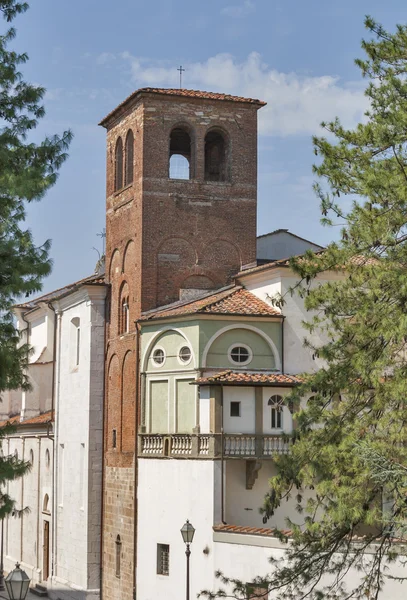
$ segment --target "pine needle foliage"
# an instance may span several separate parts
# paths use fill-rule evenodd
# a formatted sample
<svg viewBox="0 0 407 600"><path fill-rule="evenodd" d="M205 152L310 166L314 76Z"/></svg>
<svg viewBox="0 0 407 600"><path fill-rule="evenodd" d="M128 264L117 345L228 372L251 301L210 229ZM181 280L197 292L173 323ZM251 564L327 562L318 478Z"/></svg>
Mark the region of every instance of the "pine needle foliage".
<svg viewBox="0 0 407 600"><path fill-rule="evenodd" d="M59 136L46 137L40 144L31 142L32 133L45 113L42 101L46 89L25 82L19 69L28 61L28 55L8 49L17 32L9 24L16 16L28 10L28 3L15 0L0 0L0 10L5 22L4 32L0 36L0 393L6 389L27 388L29 384L25 373L29 352L28 344L22 343L14 322L11 309L17 298L40 291L43 278L50 273L49 240L38 248L34 242L31 233L24 225L27 203L41 199L56 181L59 169L67 156L66 152L72 136L68 130Z"/></svg>
<svg viewBox="0 0 407 600"><path fill-rule="evenodd" d="M42 103L45 89L25 82L19 69L29 60L27 54L14 52L9 47L17 32L10 24L17 16L28 9L28 3L15 0L0 0L0 12L4 20L4 29L0 36L0 394L8 389L30 389L26 370L30 349L16 330L11 308L17 299L40 291L43 278L50 273L49 240L38 248L34 243L31 233L24 225L27 203L41 199L56 181L59 169L67 156L66 152L72 136L68 130L60 136L47 137L39 144L32 142L32 133L45 113ZM25 475L31 469L31 464L15 455L3 455L3 439L14 431L8 424L0 429L0 520L9 515L19 516L30 509L17 507L15 501L7 492L7 484Z"/></svg>
<svg viewBox="0 0 407 600"><path fill-rule="evenodd" d="M302 295L309 314L307 347L324 365L318 372L305 374L305 381L291 400L303 400L297 416L297 426L290 455L276 458L278 473L270 482L270 490L262 510L266 520L283 508L285 497L295 498L299 516L286 522L292 533L289 539L279 534L288 543L284 561L271 560L270 575L256 579L252 585L266 586L274 598L304 599L385 598L383 587L390 578L398 579L402 590L406 590L407 520L407 26L398 25L392 34L368 16L365 24L372 38L362 43L366 58L355 61L367 81L366 95L370 104L365 120L352 130L345 129L338 120L322 124L330 135L313 139L318 162L313 171L319 180L314 189L320 198L324 223L331 224L340 220L343 224L341 239L319 254L308 253L300 259L292 259L291 264L300 282L291 292ZM218 593L204 592L207 597L246 597L244 583L218 573L224 586ZM317 276L328 271L338 274L324 283L314 281ZM304 399L313 395L313 401L304 407ZM276 298L274 303L284 306L284 298Z"/></svg>

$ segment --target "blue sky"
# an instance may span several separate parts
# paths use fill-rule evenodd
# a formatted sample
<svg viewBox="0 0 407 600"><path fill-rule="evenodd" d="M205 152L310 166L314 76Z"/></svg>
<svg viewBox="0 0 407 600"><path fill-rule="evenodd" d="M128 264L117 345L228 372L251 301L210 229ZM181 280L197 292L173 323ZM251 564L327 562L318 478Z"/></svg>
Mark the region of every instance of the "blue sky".
<svg viewBox="0 0 407 600"><path fill-rule="evenodd" d="M145 86L177 87L179 74L176 69L181 63L185 68L184 87L259 97L269 103L259 114L258 234L279 228L288 228L294 233L324 244L337 235L337 230L321 227L318 201L312 191L312 134L319 134L319 122L339 116L348 127L354 125L361 117L367 105L363 94L364 84L353 61L361 55L360 40L366 35L363 25L364 14L369 14L389 28L407 20L405 0L342 0L338 3L321 0L152 0L148 2L136 0L36 0L26 14L16 19L17 37L12 46L29 53L30 61L23 68L25 79L47 87L45 102L47 114L38 129L39 134L53 134L71 128L75 136L67 163L63 166L58 183L41 202L29 207L27 222L38 244L52 238L53 273L44 283L44 290L48 291L92 273L98 255L91 247L102 247L97 234L104 226L105 202L105 130L97 126L99 120L135 89Z"/></svg>

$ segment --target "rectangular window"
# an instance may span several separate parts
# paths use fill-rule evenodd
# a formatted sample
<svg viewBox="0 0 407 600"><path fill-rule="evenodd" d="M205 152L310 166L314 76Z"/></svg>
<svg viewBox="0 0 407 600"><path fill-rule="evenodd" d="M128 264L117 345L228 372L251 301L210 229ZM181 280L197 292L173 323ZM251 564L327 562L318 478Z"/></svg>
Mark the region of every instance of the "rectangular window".
<svg viewBox="0 0 407 600"><path fill-rule="evenodd" d="M274 429L282 429L282 409L280 408L272 408L271 411L271 428Z"/></svg>
<svg viewBox="0 0 407 600"><path fill-rule="evenodd" d="M157 574L169 576L169 560L170 546L166 544L157 544Z"/></svg>
<svg viewBox="0 0 407 600"><path fill-rule="evenodd" d="M76 333L76 366L80 365L79 364L80 354L80 327L78 327Z"/></svg>
<svg viewBox="0 0 407 600"><path fill-rule="evenodd" d="M115 448L117 447L117 433L116 429L113 429L112 434L112 447Z"/></svg>
<svg viewBox="0 0 407 600"><path fill-rule="evenodd" d="M233 417L240 417L240 407L241 403L237 401L231 401L230 406L230 416Z"/></svg>

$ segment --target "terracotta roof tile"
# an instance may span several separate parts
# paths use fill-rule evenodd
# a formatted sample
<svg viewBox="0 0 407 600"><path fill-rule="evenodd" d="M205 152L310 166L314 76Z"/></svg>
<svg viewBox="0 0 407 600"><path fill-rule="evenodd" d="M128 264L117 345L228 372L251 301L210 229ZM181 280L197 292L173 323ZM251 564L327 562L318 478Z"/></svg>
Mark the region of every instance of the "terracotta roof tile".
<svg viewBox="0 0 407 600"><path fill-rule="evenodd" d="M258 298L253 294L240 286L233 286L205 297L187 302L179 302L144 313L140 320L143 321L158 318L163 318L195 314L219 314L249 316L267 316L282 317L281 313L277 310Z"/></svg>
<svg viewBox="0 0 407 600"><path fill-rule="evenodd" d="M94 274L58 289L47 293L43 295L23 303L14 305L14 308L23 308L30 309L34 308L41 302L50 302L72 291L77 287L79 287L82 285L103 285L105 282L105 277L102 275Z"/></svg>
<svg viewBox="0 0 407 600"><path fill-rule="evenodd" d="M141 88L135 91L110 112L100 121L99 125L105 126L108 121L116 112L138 96L144 93L168 96L175 96L189 98L195 98L213 100L219 100L237 102L256 105L259 107L266 105L267 103L258 99L241 97L227 94L196 90L171 88L153 88L147 87L145 88Z"/></svg>
<svg viewBox="0 0 407 600"><path fill-rule="evenodd" d="M14 426L20 426L40 424L45 424L53 421L52 412L53 411L49 411L32 418L21 421L20 415L17 415L5 421L0 422L0 427L4 426L8 423Z"/></svg>
<svg viewBox="0 0 407 600"><path fill-rule="evenodd" d="M198 378L194 383L201 385L217 385L221 384L232 385L262 385L266 386L270 385L279 386L288 386L292 387L299 384L303 381L301 377L293 375L289 375L278 373L250 372L238 372L230 370L227 370L212 376Z"/></svg>
<svg viewBox="0 0 407 600"><path fill-rule="evenodd" d="M219 524L214 526L213 525L213 530L217 532L233 533L253 535L258 535L268 537L277 537L277 530L268 528L258 528L246 526L240 526L225 524ZM285 536L290 537L292 534L292 530L280 530Z"/></svg>

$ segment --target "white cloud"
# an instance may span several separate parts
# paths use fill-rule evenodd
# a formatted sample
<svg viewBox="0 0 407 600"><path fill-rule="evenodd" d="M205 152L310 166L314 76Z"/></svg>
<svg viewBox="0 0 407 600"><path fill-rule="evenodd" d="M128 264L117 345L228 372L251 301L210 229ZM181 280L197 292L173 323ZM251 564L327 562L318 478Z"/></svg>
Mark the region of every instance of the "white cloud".
<svg viewBox="0 0 407 600"><path fill-rule="evenodd" d="M221 10L221 14L233 18L242 18L254 11L255 5L253 0L244 0L243 4L237 5L230 5L225 7Z"/></svg>
<svg viewBox="0 0 407 600"><path fill-rule="evenodd" d="M321 121L331 120L338 116L345 127L352 127L363 118L368 102L363 93L362 83L356 82L345 82L332 75L314 76L280 72L264 63L258 53L253 52L244 61L238 62L231 54L219 54L209 58L204 62L186 63L183 81L186 88L207 90L259 98L269 104L259 112L259 130L262 135L308 135L318 133ZM133 56L125 51L120 57L130 64L132 78L137 86L176 87L178 80L176 66L164 61L155 61Z"/></svg>

